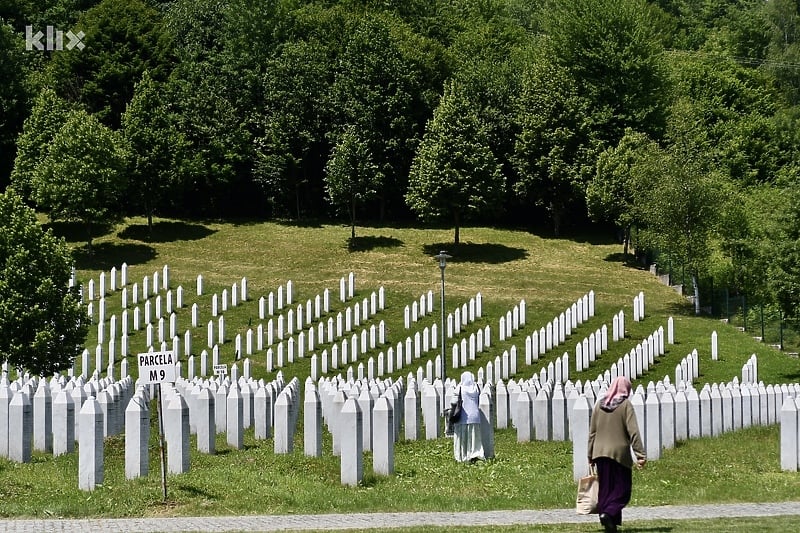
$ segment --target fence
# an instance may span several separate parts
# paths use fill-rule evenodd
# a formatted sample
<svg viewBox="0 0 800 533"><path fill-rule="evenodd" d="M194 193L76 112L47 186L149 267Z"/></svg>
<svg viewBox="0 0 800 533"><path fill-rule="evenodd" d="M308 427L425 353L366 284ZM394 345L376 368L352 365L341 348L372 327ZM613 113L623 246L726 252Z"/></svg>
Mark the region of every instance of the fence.
<svg viewBox="0 0 800 533"><path fill-rule="evenodd" d="M792 354L800 353L800 323L785 318L776 306L760 302L750 298L745 294L733 291L727 287L715 286L712 278L704 278L697 281L701 312L706 315L718 318L748 333L762 342ZM683 269L681 265L672 262L667 256L655 253L655 262L651 266L651 272L658 277L662 283L669 285L688 298L690 302L694 302L694 293L690 274Z"/></svg>

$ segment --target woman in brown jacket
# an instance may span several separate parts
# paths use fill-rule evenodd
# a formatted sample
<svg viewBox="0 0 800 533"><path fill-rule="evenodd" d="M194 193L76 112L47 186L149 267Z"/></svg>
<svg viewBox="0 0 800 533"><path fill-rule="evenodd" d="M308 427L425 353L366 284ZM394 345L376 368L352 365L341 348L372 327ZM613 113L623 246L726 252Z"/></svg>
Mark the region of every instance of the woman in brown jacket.
<svg viewBox="0 0 800 533"><path fill-rule="evenodd" d="M631 392L631 382L627 377L622 376L615 378L605 396L598 401L594 408L591 419L588 443L589 462L596 467L599 480L598 501L598 510L600 521L606 532L615 532L622 521L622 509L629 503L632 489L632 469L634 462L631 452L631 447L636 457L636 465L641 468L646 463L646 456L634 410L628 399Z"/></svg>

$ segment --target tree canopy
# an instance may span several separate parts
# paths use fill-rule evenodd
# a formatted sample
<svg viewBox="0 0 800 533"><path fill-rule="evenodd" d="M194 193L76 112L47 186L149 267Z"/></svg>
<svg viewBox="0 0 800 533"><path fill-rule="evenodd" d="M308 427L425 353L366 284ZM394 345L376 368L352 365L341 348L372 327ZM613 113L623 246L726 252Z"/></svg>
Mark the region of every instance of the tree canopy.
<svg viewBox="0 0 800 533"><path fill-rule="evenodd" d="M624 249L635 246L637 258L666 254L698 278L746 292L788 315L793 269L774 260L776 250L791 256L792 234L772 226L780 200L795 193L800 164L800 10L796 1L582 0L393 0L384 2L312 0L59 0L52 2L5 2L0 10L0 188L10 182L26 202L56 219L80 220L89 227L130 214L174 216L329 219L346 211L353 235L356 221L448 220L458 230L471 218L563 235L596 224L617 235ZM715 211L696 220L702 225L689 255L670 248L655 230L674 226L656 204L672 192L710 186ZM25 25L85 32L83 50L24 50ZM82 112L84 134L106 148L91 148L66 134L63 124ZM87 189L89 179L109 184L102 201ZM82 207L73 199L66 194L87 194ZM669 200L682 208L686 191ZM128 191L130 202L116 202L121 191Z"/></svg>
<svg viewBox="0 0 800 533"><path fill-rule="evenodd" d="M7 361L10 365L44 376L69 368L82 349L87 329L77 287L68 288L73 260L65 243L55 238L50 230L46 231L37 223L35 212L25 205L15 192L9 191L0 195L0 332L0 359Z"/></svg>

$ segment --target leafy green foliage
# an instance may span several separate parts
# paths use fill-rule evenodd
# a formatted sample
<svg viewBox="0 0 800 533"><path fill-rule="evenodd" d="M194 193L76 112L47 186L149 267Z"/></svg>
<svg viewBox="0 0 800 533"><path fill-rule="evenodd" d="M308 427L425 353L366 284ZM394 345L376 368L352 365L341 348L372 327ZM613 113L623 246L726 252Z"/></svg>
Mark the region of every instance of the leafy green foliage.
<svg viewBox="0 0 800 533"><path fill-rule="evenodd" d="M15 140L22 127L27 104L27 94L28 90L25 84L25 72L21 40L14 34L11 26L4 23L0 17L0 77L3 81L0 85L0 189L6 185L6 179L14 161Z"/></svg>
<svg viewBox="0 0 800 533"><path fill-rule="evenodd" d="M329 87L332 82L328 48L322 43L313 40L287 42L276 57L267 65L270 75L264 78L264 108L260 126L264 133L256 141L256 160L254 170L254 178L263 188L273 206L273 213L279 215L291 212L298 218L302 216L303 206L311 202L314 189L321 186L314 183L314 168L328 153L325 122L330 113L326 104Z"/></svg>
<svg viewBox="0 0 800 533"><path fill-rule="evenodd" d="M505 192L505 181L500 171L500 166L488 145L487 129L480 119L474 106L468 102L455 82L447 86L433 118L430 122L411 169L406 200L410 208L423 220L450 218L455 224L454 242L459 244L459 229L462 221L474 216L500 210Z"/></svg>
<svg viewBox="0 0 800 533"><path fill-rule="evenodd" d="M130 189L138 199L138 204L148 218L148 227L152 233L152 217L156 208L169 203L170 197L179 192L182 178L180 160L186 157L188 142L182 132L175 128L176 120L167 102L162 99L162 84L154 81L147 70L136 87L135 95L122 117L123 132L128 145L131 149L130 170Z"/></svg>
<svg viewBox="0 0 800 533"><path fill-rule="evenodd" d="M88 111L95 114L106 125L116 129L120 126L120 117L133 95L135 84L147 69L155 77L163 79L170 67L172 42L163 28L159 11L142 0L102 0L99 4L83 13L75 28L85 33L83 50L65 50L54 55L47 69L50 83L64 98L82 103Z"/></svg>
<svg viewBox="0 0 800 533"><path fill-rule="evenodd" d="M341 138L340 142L335 146L326 170L326 190L332 204L348 212L350 216L351 228L351 239L355 239L356 204L365 202L376 195L378 190L381 186L381 175L367 144L359 137L357 129L354 125L348 129Z"/></svg>
<svg viewBox="0 0 800 533"><path fill-rule="evenodd" d="M629 130L617 146L607 149L598 157L596 174L587 187L586 197L589 213L593 220L612 222L623 231L624 253L627 254L631 227L636 223L636 208L637 192L641 190L641 180L637 180L635 169L638 162L647 157L647 151L655 148L652 141L644 134Z"/></svg>
<svg viewBox="0 0 800 533"><path fill-rule="evenodd" d="M70 367L74 359L81 351L87 328L82 319L84 315L77 288L68 289L72 263L70 253L63 240L57 240L50 231L45 232L37 222L35 212L24 205L17 193L10 191L0 195L0 332L0 359L6 360L12 368L16 367L44 376Z"/></svg>
<svg viewBox="0 0 800 533"><path fill-rule="evenodd" d="M643 242L662 251L679 263L691 274L694 292L696 315L700 312L698 277L707 272L712 248L711 242L724 207L728 185L722 176L704 167L702 154L690 146L674 146L665 150L653 149L644 160L639 162L639 169L641 193L637 202L643 223L642 234Z"/></svg>
<svg viewBox="0 0 800 533"><path fill-rule="evenodd" d="M83 223L86 229L88 245L91 249L94 226L114 220L120 215L118 203L127 190L126 168L128 152L120 135L102 125L97 119L83 111L72 111L67 120L55 136L46 157L35 169L33 183L34 196L38 205L45 209L53 220L77 221Z"/></svg>
<svg viewBox="0 0 800 533"><path fill-rule="evenodd" d="M22 132L17 142L17 154L11 176L12 185L19 195L28 203L33 203L33 181L36 168L44 161L54 138L66 122L71 111L76 108L60 97L52 89L45 87L37 94L31 113L25 121Z"/></svg>
<svg viewBox="0 0 800 533"><path fill-rule="evenodd" d="M569 0L548 2L544 20L553 59L570 72L584 96L589 100L595 123L602 128L599 133L606 143L615 144L628 127L650 134L658 134L663 126L666 103L664 96L665 71L662 64L663 52L663 40L660 14L644 0Z"/></svg>
<svg viewBox="0 0 800 533"><path fill-rule="evenodd" d="M551 219L556 234L559 234L564 219L583 202L583 191L593 172L595 156L599 143L591 126L589 103L580 93L575 81L567 71L538 50L531 50L526 62L526 72L517 102L517 120L520 130L517 137L512 161L519 178L513 188L518 197L546 211Z"/></svg>

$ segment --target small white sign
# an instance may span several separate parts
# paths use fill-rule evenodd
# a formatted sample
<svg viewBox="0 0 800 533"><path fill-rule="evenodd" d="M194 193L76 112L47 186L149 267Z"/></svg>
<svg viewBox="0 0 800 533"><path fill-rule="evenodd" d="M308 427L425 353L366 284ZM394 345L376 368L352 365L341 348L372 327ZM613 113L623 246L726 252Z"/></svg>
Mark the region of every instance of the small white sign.
<svg viewBox="0 0 800 533"><path fill-rule="evenodd" d="M228 368L226 364L215 364L214 366L213 364L213 369L214 375L221 376L226 376L228 373Z"/></svg>
<svg viewBox="0 0 800 533"><path fill-rule="evenodd" d="M165 351L161 352L151 352L139 353L137 357L139 370L139 382L144 384L168 382L173 383L176 381L176 360L173 351Z"/></svg>

